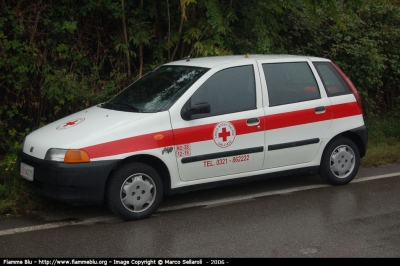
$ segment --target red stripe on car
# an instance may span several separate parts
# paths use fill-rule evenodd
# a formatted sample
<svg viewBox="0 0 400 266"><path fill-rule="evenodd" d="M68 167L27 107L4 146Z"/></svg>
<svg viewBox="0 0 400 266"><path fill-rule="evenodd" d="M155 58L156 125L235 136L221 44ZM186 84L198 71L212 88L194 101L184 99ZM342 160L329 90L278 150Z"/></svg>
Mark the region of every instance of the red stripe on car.
<svg viewBox="0 0 400 266"><path fill-rule="evenodd" d="M117 140L86 147L81 149L87 152L90 158L96 158L116 155L144 150L166 147L167 146L174 146L173 141L172 130L167 131L158 132ZM157 140L153 137L158 134L161 134L165 136L159 140Z"/></svg>
<svg viewBox="0 0 400 266"><path fill-rule="evenodd" d="M113 141L99 144L83 148L89 155L91 159L121 154L164 147L212 140L213 138L213 129L217 123L196 126L152 133ZM316 114L314 109L308 109L284 113L270 115L260 118L260 122L257 126L248 126L245 119L230 121L235 127L236 131L236 135L242 135L254 133L264 130L271 130L305 124L318 122L363 114L356 101L350 103L340 104L326 107L326 112L321 114ZM165 137L160 140L155 140L154 137L157 134L161 134ZM333 109L333 117L330 116ZM258 125L262 128L259 131Z"/></svg>

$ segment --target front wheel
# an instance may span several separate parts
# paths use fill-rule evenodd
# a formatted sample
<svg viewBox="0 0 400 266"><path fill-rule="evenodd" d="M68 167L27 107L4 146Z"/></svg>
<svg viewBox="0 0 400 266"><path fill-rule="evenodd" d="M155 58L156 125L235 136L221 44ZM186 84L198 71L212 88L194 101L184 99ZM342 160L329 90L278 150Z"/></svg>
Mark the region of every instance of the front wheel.
<svg viewBox="0 0 400 266"><path fill-rule="evenodd" d="M110 209L117 215L126 220L137 220L146 218L152 215L157 209L161 203L163 196L163 185L160 177L156 170L148 165L141 163L131 163L123 166L113 174L107 189L107 202Z"/></svg>
<svg viewBox="0 0 400 266"><path fill-rule="evenodd" d="M347 138L338 138L329 144L325 149L323 155L321 159L320 172L321 177L324 181L333 185L343 185L348 183L353 180L358 172L360 161L359 149L358 148L353 141Z"/></svg>

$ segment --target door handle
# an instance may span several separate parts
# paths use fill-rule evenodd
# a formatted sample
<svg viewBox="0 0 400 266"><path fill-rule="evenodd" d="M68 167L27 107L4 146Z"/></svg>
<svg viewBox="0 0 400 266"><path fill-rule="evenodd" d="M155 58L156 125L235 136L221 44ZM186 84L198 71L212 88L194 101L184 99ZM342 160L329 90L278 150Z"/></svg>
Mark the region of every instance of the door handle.
<svg viewBox="0 0 400 266"><path fill-rule="evenodd" d="M258 117L254 117L256 118L251 118L247 119L247 125L251 126L259 124L260 121Z"/></svg>
<svg viewBox="0 0 400 266"><path fill-rule="evenodd" d="M320 114L321 113L325 113L326 109L325 106L320 106L315 108L315 113Z"/></svg>

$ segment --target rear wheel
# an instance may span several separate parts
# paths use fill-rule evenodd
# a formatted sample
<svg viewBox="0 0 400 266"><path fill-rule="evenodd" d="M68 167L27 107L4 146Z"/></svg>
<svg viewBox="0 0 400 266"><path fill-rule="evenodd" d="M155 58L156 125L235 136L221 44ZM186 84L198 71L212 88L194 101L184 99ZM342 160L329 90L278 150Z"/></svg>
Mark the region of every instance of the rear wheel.
<svg viewBox="0 0 400 266"><path fill-rule="evenodd" d="M360 163L360 159L359 150L353 141L347 138L338 138L330 143L325 149L322 158L321 157L320 174L321 178L326 182L335 185L343 185L348 183L353 180L357 173L359 168Z"/></svg>
<svg viewBox="0 0 400 266"><path fill-rule="evenodd" d="M152 215L157 209L161 203L163 196L163 188L162 181L156 170L148 165L141 163L131 163L123 166L115 172L111 178L108 188L107 195L107 202L110 209L116 214L126 220L137 220L146 218Z"/></svg>

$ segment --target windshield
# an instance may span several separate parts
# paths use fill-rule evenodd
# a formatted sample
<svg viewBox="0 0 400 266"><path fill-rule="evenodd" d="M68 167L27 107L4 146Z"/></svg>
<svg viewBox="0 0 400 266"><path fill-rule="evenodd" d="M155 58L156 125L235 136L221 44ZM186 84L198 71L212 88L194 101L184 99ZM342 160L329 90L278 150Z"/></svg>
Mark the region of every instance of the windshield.
<svg viewBox="0 0 400 266"><path fill-rule="evenodd" d="M207 68L180 66L162 66L150 72L135 82L130 85L124 90L108 102L101 106L103 108L122 111L137 112L157 112L167 110L189 87L205 73L210 69Z"/></svg>

